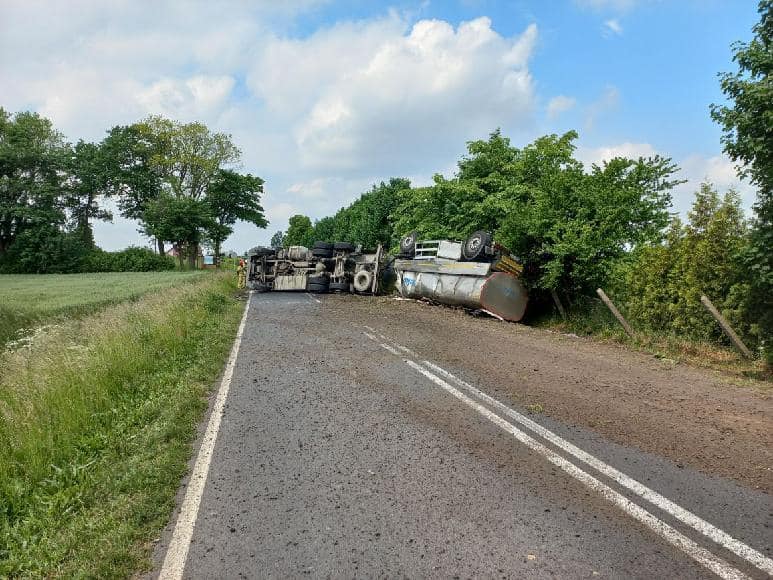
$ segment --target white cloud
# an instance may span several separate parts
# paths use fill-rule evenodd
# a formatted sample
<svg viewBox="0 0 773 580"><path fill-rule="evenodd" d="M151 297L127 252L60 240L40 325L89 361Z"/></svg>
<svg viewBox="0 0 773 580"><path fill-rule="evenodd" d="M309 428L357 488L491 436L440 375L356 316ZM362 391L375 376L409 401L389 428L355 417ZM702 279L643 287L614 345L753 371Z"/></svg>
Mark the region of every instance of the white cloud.
<svg viewBox="0 0 773 580"><path fill-rule="evenodd" d="M457 152L460 144L500 126L517 129L531 122L535 89L527 66L537 37L536 25L529 26L522 35L507 39L494 31L487 17L460 24L456 29L445 21L420 20L407 31L405 24L394 14L385 19L366 23L341 25L318 32L306 40L273 39L264 47L250 74L248 84L276 114L293 123L295 143L304 168L324 172L353 171L368 173L378 171L406 173L416 169L417 162L425 166Z"/></svg>
<svg viewBox="0 0 773 580"><path fill-rule="evenodd" d="M554 120L563 113L573 108L576 104L576 98L560 95L551 99L548 103L546 110L549 119Z"/></svg>
<svg viewBox="0 0 773 580"><path fill-rule="evenodd" d="M653 146L648 143L639 143L626 142L619 144L594 148L577 147L576 158L589 168L593 164L600 165L605 161L609 161L616 157L623 157L635 159L654 156L658 153Z"/></svg>
<svg viewBox="0 0 773 580"><path fill-rule="evenodd" d="M609 19L604 22L604 30L607 34L612 33L618 35L622 35L623 29L618 19Z"/></svg>

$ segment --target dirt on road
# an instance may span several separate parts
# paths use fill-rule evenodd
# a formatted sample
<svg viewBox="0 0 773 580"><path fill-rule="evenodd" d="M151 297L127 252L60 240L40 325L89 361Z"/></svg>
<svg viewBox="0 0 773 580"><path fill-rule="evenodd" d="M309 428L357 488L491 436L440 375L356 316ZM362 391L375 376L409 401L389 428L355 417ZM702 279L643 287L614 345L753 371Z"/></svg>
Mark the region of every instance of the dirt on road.
<svg viewBox="0 0 773 580"><path fill-rule="evenodd" d="M688 466L708 474L730 478L744 485L773 494L773 402L768 384L750 382L742 386L717 372L685 366L615 346L487 318L476 318L463 311L414 301L400 301L390 297L362 298L350 296L327 296L324 308L337 311L341 319L360 325L364 319L379 332L450 369L464 369L468 380L490 387L494 395L567 424L591 429L616 443L666 457L680 466Z"/></svg>

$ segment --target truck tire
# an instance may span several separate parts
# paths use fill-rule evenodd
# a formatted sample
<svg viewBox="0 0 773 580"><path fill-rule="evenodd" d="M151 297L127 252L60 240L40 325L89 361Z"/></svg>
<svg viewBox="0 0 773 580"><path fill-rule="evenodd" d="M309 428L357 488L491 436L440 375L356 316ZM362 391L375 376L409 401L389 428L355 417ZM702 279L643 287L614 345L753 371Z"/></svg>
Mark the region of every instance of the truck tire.
<svg viewBox="0 0 773 580"><path fill-rule="evenodd" d="M465 260L470 261L478 261L485 255L486 247L491 245L492 239L491 234L485 231L476 231L466 239L462 247L462 255Z"/></svg>
<svg viewBox="0 0 773 580"><path fill-rule="evenodd" d="M307 281L307 291L315 293L323 293L328 292L330 283L329 277L323 274L324 275L314 275L308 276Z"/></svg>
<svg viewBox="0 0 773 580"><path fill-rule="evenodd" d="M319 258L328 259L333 257L333 249L317 248L316 247L312 249L312 257Z"/></svg>
<svg viewBox="0 0 773 580"><path fill-rule="evenodd" d="M373 279L373 275L369 271L365 270L360 270L355 274L353 284L356 291L361 292L366 292L370 291L372 284Z"/></svg>
<svg viewBox="0 0 773 580"><path fill-rule="evenodd" d="M315 241L312 247L314 249L320 249L331 250L335 247L332 243L323 241Z"/></svg>
<svg viewBox="0 0 773 580"><path fill-rule="evenodd" d="M330 282L329 289L331 292L348 293L350 289L350 283L347 281L340 282Z"/></svg>
<svg viewBox="0 0 773 580"><path fill-rule="evenodd" d="M259 257L272 255L276 253L276 250L272 248L262 247L253 247L249 252L249 256L257 256Z"/></svg>
<svg viewBox="0 0 773 580"><path fill-rule="evenodd" d="M355 250L355 246L353 244L346 242L335 242L333 248L336 251L340 251L351 252Z"/></svg>
<svg viewBox="0 0 773 580"><path fill-rule="evenodd" d="M417 239L417 231L412 231L401 239L400 244L400 255L404 257L413 257L415 253L415 247Z"/></svg>

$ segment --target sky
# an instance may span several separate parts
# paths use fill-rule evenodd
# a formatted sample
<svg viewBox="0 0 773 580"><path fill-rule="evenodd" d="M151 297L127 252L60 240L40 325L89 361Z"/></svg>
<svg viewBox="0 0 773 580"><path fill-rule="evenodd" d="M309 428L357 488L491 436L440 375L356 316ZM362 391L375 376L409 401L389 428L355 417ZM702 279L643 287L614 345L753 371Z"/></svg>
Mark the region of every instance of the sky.
<svg viewBox="0 0 773 580"><path fill-rule="evenodd" d="M426 185L437 172L451 178L468 141L485 138L498 127L519 148L542 135L577 130L577 158L589 165L620 155L634 157L658 154L672 158L681 168L679 177L688 181L674 191L674 212L686 212L701 181L709 180L722 190L737 188L747 210L754 201L754 189L737 179L734 166L722 153L720 128L710 120L709 104L724 102L716 74L736 70L729 45L736 40L749 40L758 16L754 0L433 0L396 2L301 0L0 0L0 106L10 111L33 110L51 119L70 141L100 141L108 128L158 114L184 122L203 121L211 130L231 134L243 157L237 169L266 179L263 203L270 226L265 230L241 222L223 247L241 252L266 242L298 212L316 219L332 214L380 181L407 176L416 185ZM136 226L116 213L114 222L95 224L96 243L107 250L149 245Z"/></svg>

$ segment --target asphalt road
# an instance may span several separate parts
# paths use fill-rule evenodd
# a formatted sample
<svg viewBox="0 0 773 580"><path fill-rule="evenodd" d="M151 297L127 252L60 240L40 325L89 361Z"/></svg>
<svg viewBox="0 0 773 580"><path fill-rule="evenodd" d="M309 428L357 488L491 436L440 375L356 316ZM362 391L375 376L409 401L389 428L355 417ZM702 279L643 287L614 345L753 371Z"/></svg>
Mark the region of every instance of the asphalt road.
<svg viewBox="0 0 773 580"><path fill-rule="evenodd" d="M213 444L199 503L186 498L196 488L188 480L181 490L182 517L178 510L157 547L155 576L196 578L348 578L361 577L640 578L769 577L773 570L771 559L773 504L768 494L605 439L596 432L552 419L533 409L520 408L513 399L465 368L465 357L485 357L485 344L452 362L439 364L432 347L446 338L396 315L388 323L368 317L363 299L272 293L252 295L216 438L204 434L202 449Z"/></svg>

